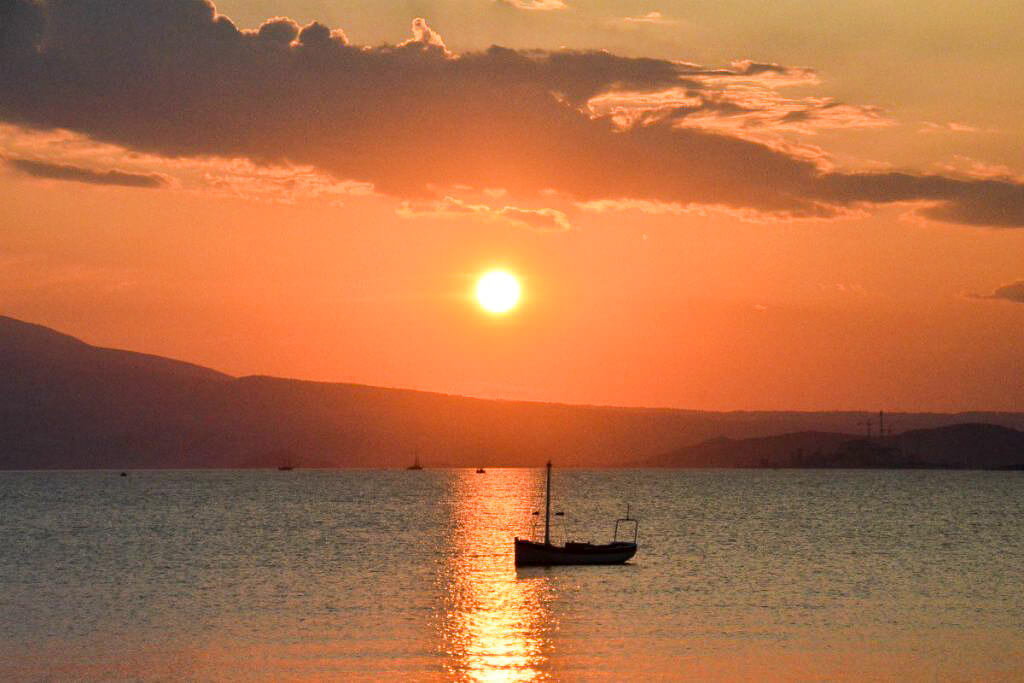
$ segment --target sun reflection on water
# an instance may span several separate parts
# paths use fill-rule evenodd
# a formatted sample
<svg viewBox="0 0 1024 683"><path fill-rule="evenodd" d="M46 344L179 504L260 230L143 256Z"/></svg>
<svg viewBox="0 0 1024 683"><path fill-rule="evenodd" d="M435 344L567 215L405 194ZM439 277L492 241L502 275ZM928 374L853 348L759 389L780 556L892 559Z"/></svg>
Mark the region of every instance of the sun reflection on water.
<svg viewBox="0 0 1024 683"><path fill-rule="evenodd" d="M453 530L451 549L440 574L443 603L439 616L440 639L446 674L457 679L479 681L549 680L549 658L553 649L552 636L559 626L549 607L554 597L552 582L544 575L518 576L514 567L512 539L528 522L537 482L537 472L525 470L492 470L483 476L468 470L453 480L451 495Z"/></svg>

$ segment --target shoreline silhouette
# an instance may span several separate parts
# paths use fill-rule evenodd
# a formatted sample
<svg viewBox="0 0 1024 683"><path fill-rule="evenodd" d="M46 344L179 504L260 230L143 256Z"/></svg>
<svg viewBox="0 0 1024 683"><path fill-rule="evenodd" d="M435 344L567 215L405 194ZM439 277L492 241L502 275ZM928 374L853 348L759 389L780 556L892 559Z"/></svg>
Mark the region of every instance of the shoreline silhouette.
<svg viewBox="0 0 1024 683"><path fill-rule="evenodd" d="M260 376L235 377L190 363L147 354L96 347L45 327L0 316L2 407L0 469L276 468L285 463L296 468L407 467L410 453L418 453L421 461L459 467L540 466L554 453L566 467L901 467L1008 469L1024 467L1024 413L892 413L902 432L871 439L853 433L876 413L865 411L744 411L724 412L655 408L630 408L496 400L350 384L336 384Z"/></svg>

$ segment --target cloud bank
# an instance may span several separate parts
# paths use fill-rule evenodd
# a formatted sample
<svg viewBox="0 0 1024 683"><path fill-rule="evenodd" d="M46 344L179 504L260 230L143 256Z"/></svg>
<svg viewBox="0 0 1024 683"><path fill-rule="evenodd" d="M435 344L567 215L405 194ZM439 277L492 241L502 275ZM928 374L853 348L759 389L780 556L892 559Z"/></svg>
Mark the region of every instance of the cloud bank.
<svg viewBox="0 0 1024 683"><path fill-rule="evenodd" d="M371 183L378 192L411 201L439 199L447 187L502 188L521 200L557 194L581 203L609 200L723 208L754 217L837 217L866 206L898 202L916 204L924 217L948 222L1009 228L1024 226L1024 185L1011 180L908 173L842 173L811 148L782 144L772 133L781 130L809 133L820 127L885 125L879 111L820 98L791 99L779 94L782 87L816 82L812 70L742 61L720 69L666 60L621 57L605 52L511 50L500 47L455 56L422 18L415 21L410 41L370 48L350 45L343 32L315 23L302 27L285 18L272 18L255 31L241 30L204 0L142 0L114 3L104 0L6 0L0 8L0 120L32 129L65 129L138 152L164 156L246 158L259 165L295 165L313 168L338 180ZM539 9L545 2L519 2Z"/></svg>

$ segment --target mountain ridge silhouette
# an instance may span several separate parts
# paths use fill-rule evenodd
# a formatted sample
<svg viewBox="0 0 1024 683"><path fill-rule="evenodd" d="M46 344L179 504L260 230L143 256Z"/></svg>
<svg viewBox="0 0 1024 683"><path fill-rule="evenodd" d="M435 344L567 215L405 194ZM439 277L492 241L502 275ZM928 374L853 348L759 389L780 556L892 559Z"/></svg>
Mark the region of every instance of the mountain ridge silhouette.
<svg viewBox="0 0 1024 683"><path fill-rule="evenodd" d="M712 411L579 405L484 399L406 389L288 379L258 375L235 377L200 365L149 354L98 347L46 327L0 315L0 469L278 467L284 460L295 467L405 467L417 456L425 466L539 466L550 458L565 467L629 466L718 436L739 439L810 430L842 432L874 414L863 411L802 412L790 411ZM903 429L928 428L967 422L985 422L1019 429L1024 426L1024 413L893 413Z"/></svg>

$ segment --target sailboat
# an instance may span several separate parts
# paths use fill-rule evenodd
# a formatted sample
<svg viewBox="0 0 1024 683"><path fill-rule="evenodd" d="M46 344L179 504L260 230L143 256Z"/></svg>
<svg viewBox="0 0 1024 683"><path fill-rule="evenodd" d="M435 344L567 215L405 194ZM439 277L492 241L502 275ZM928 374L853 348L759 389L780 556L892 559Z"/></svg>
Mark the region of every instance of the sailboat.
<svg viewBox="0 0 1024 683"><path fill-rule="evenodd" d="M548 461L547 468L544 539L543 543L518 538L514 538L515 566L592 565L621 564L633 557L637 550L638 521L629 516L628 507L626 517L616 520L613 541L605 545L577 542L566 542L564 546L551 544L550 533L551 474L552 464ZM618 541L620 525L632 526L632 541Z"/></svg>
<svg viewBox="0 0 1024 683"><path fill-rule="evenodd" d="M414 463L406 468L406 470L422 470L423 468L420 463L417 455L414 459Z"/></svg>

